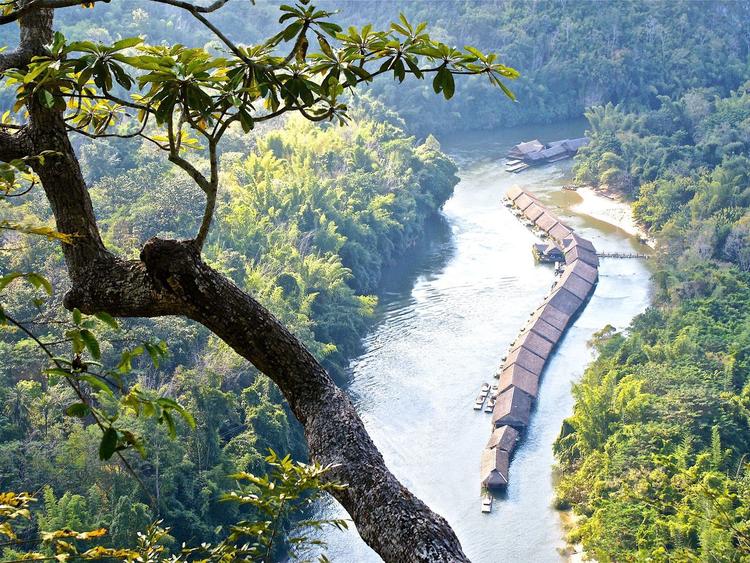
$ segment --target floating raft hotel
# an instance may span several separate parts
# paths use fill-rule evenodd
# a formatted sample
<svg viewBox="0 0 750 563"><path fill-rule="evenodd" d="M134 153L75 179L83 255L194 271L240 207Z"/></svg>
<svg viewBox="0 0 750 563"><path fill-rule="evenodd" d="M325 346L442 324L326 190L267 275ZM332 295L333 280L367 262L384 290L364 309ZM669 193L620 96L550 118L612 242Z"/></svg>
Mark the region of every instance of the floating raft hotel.
<svg viewBox="0 0 750 563"><path fill-rule="evenodd" d="M538 309L532 313L528 322L521 330L497 374L499 378L498 393L492 415L492 434L481 456L480 475L482 487L489 489L503 489L508 485L510 460L521 433L529 424L532 409L538 393L540 377L557 344L590 298L598 281L598 258L593 243L577 234L552 213L532 194L515 186L506 193L507 203L519 217L532 223L537 230L559 249L564 257L564 265L550 292Z"/></svg>
<svg viewBox="0 0 750 563"><path fill-rule="evenodd" d="M516 145L507 153L506 172L518 173L532 166L553 163L565 159L573 157L581 147L588 144L589 139L585 137L571 139L565 139L551 142L546 145L536 139Z"/></svg>

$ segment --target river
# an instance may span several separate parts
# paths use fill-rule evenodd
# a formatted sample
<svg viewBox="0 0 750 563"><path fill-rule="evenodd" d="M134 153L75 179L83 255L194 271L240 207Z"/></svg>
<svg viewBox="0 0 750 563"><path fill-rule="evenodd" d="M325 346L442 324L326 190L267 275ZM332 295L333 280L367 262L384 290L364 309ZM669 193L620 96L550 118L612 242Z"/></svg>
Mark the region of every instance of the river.
<svg viewBox="0 0 750 563"><path fill-rule="evenodd" d="M501 158L514 143L537 137L544 141L582 135L585 123L578 121L549 126L463 134L442 141L443 150L457 161L461 180L424 248L384 282L375 326L364 343L364 353L351 362L348 390L367 428L391 470L412 491L450 522L470 559L475 563L524 562L558 562L565 543L560 514L553 509L552 445L564 418L572 412L571 383L578 379L593 355L587 344L593 333L608 324L622 329L649 304L650 274L642 260L605 258L601 262L599 283L589 304L565 336L544 373L533 421L512 461L507 495L495 501L492 514L480 513L479 458L490 432L490 415L471 409L482 382L490 382L501 358L531 312L541 303L553 280L553 268L535 264L530 249L536 239L501 203L502 194L513 184L530 189L601 251L644 250L630 235L606 223L574 212L572 208L581 196L559 190L570 178L570 160L512 175L504 171ZM354 532L326 532L329 558L335 562L360 563L381 560ZM331 516L346 515L333 500L321 513Z"/></svg>

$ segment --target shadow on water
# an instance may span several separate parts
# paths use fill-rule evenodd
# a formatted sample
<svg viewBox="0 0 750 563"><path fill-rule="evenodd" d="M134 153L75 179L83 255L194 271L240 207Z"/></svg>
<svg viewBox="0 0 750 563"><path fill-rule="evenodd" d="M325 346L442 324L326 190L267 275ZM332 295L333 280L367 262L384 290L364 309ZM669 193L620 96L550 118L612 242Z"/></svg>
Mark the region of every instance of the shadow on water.
<svg viewBox="0 0 750 563"><path fill-rule="evenodd" d="M378 292L379 306L385 300L389 301L396 299L409 297L417 279L421 276L434 276L439 274L455 254L455 242L452 237L451 228L443 213L439 213L426 221L424 234L417 243L399 259L397 264L386 271L381 281L381 286ZM380 315L380 309L375 314Z"/></svg>

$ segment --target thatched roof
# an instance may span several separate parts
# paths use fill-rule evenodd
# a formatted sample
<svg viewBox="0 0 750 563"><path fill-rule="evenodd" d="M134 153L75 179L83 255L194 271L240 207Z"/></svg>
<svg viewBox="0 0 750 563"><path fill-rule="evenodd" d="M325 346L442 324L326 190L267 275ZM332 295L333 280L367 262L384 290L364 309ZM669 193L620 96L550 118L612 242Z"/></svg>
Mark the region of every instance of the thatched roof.
<svg viewBox="0 0 750 563"><path fill-rule="evenodd" d="M572 293L563 287L559 287L547 298L547 303L566 314L570 316L574 315L582 304L583 300Z"/></svg>
<svg viewBox="0 0 750 563"><path fill-rule="evenodd" d="M564 246L566 249L574 245L577 245L585 249L595 252L595 248L592 242L582 237L573 231L563 242Z"/></svg>
<svg viewBox="0 0 750 563"><path fill-rule="evenodd" d="M525 331L517 340L513 348L514 349L521 346L529 350L541 358L546 359L554 346L550 342L533 332Z"/></svg>
<svg viewBox="0 0 750 563"><path fill-rule="evenodd" d="M557 224L557 218L553 215L547 211L534 221L538 227L544 231L547 232Z"/></svg>
<svg viewBox="0 0 750 563"><path fill-rule="evenodd" d="M589 265L584 262L579 260L574 263L574 264L566 266L565 271L570 271L576 275L593 284L597 283L598 277L598 272L597 268Z"/></svg>
<svg viewBox="0 0 750 563"><path fill-rule="evenodd" d="M534 243L533 249L538 258L542 259L543 258L548 261L555 261L564 262L565 259L564 254L554 243Z"/></svg>
<svg viewBox="0 0 750 563"><path fill-rule="evenodd" d="M593 288L593 284L575 274L572 267L565 268L565 270L558 283L558 287L563 287L575 295L582 300L586 300Z"/></svg>
<svg viewBox="0 0 750 563"><path fill-rule="evenodd" d="M524 156L544 149L544 146L539 140L535 139L534 140L520 143L511 148L507 155L511 156Z"/></svg>
<svg viewBox="0 0 750 563"><path fill-rule="evenodd" d="M524 214L529 220L533 221L537 219L541 215L544 213L545 209L538 204L534 203L524 210Z"/></svg>
<svg viewBox="0 0 750 563"><path fill-rule="evenodd" d="M510 454L506 451L495 448L483 450L481 455L480 464L480 476L481 484L490 489L494 489L503 488L507 486L509 479Z"/></svg>
<svg viewBox="0 0 750 563"><path fill-rule="evenodd" d="M586 146L589 142L589 140L586 136L581 138L571 139L567 139L562 143L565 149L569 152L574 153L578 151L582 146Z"/></svg>
<svg viewBox="0 0 750 563"><path fill-rule="evenodd" d="M561 223L559 222L551 228L547 233L556 240L561 241L571 234L571 230Z"/></svg>
<svg viewBox="0 0 750 563"><path fill-rule="evenodd" d="M598 267L599 263L597 255L593 252L577 245L573 245L567 248L565 253L566 257L566 263L571 264L577 260L580 260L591 266Z"/></svg>
<svg viewBox="0 0 750 563"><path fill-rule="evenodd" d="M493 413L492 421L494 426L510 425L516 428L522 428L528 425L530 419L532 403L532 398L527 394L516 387L510 387L499 395L496 401Z"/></svg>
<svg viewBox="0 0 750 563"><path fill-rule="evenodd" d="M525 192L518 186L514 186L507 190L506 195L509 200L513 201Z"/></svg>
<svg viewBox="0 0 750 563"><path fill-rule="evenodd" d="M545 363L545 359L535 354L523 346L520 346L509 353L505 363L503 367L508 367L516 363L529 371L538 375L542 372Z"/></svg>
<svg viewBox="0 0 750 563"><path fill-rule="evenodd" d="M544 155L544 150L534 152L524 155L524 160L533 162L542 161L546 159Z"/></svg>
<svg viewBox="0 0 750 563"><path fill-rule="evenodd" d="M554 144L549 148L542 150L539 154L544 158L552 158L563 155L567 154L568 151L566 149L562 144Z"/></svg>
<svg viewBox="0 0 750 563"><path fill-rule="evenodd" d="M528 207L534 203L535 203L535 199L528 194L524 193L514 201L515 206L520 210L523 211Z"/></svg>
<svg viewBox="0 0 750 563"><path fill-rule="evenodd" d="M546 302L539 308L539 316L549 324L561 331L565 330L570 319L570 315L563 312Z"/></svg>
<svg viewBox="0 0 750 563"><path fill-rule="evenodd" d="M526 330L533 332L543 337L553 344L556 344L562 334L562 331L556 328L547 322L539 315L535 314L527 326Z"/></svg>
<svg viewBox="0 0 750 563"><path fill-rule="evenodd" d="M518 431L512 427L505 425L493 429L489 440L486 447L489 448L495 448L506 451L510 454L512 453L516 445L519 435Z"/></svg>
<svg viewBox="0 0 750 563"><path fill-rule="evenodd" d="M501 392L511 387L517 387L532 397L537 398L539 379L538 375L527 370L517 364L513 365L503 370L500 376L498 385Z"/></svg>

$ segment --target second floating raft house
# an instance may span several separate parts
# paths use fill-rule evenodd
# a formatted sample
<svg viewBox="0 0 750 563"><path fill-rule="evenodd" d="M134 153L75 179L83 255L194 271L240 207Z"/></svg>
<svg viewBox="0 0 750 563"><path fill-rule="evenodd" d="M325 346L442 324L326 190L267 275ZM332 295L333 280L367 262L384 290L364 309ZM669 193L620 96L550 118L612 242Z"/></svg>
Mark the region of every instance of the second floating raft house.
<svg viewBox="0 0 750 563"><path fill-rule="evenodd" d="M586 137L570 139L565 139L551 142L545 145L537 139L520 143L511 148L507 154L506 171L516 173L526 169L532 166L553 163L565 159L573 157L581 147L586 145L590 140Z"/></svg>

